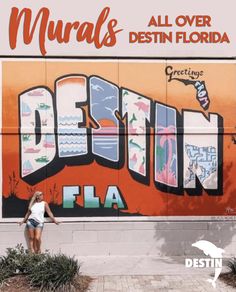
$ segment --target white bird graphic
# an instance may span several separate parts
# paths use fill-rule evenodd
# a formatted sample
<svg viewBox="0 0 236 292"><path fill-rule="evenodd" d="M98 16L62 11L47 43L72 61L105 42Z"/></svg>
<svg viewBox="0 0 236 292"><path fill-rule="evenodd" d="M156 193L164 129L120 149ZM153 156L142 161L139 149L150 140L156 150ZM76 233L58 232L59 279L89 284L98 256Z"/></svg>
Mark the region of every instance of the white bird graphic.
<svg viewBox="0 0 236 292"><path fill-rule="evenodd" d="M212 243L208 241L204 240L200 240L192 244L192 246L196 247L204 252L204 254L208 256L208 254L211 258L218 259L222 259L222 253L226 252L222 249L217 247ZM216 288L216 281L218 278L222 270L222 267L215 267L215 275L213 281L212 279L208 279L207 281L212 284L213 287Z"/></svg>
<svg viewBox="0 0 236 292"><path fill-rule="evenodd" d="M113 116L114 114L114 112L115 110L105 106L105 109L108 111L112 113Z"/></svg>
<svg viewBox="0 0 236 292"><path fill-rule="evenodd" d="M108 96L104 98L103 97L102 101L109 100L117 97L113 96Z"/></svg>
<svg viewBox="0 0 236 292"><path fill-rule="evenodd" d="M91 86L93 90L98 91L104 91L104 89L100 86L97 84L95 84L91 83Z"/></svg>

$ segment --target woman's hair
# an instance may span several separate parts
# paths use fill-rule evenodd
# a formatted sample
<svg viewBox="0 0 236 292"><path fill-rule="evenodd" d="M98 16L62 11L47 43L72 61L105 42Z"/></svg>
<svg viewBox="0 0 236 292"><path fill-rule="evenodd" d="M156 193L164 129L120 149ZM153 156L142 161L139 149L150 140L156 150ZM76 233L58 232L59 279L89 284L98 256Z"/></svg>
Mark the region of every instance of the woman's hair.
<svg viewBox="0 0 236 292"><path fill-rule="evenodd" d="M30 201L28 209L31 210L31 209L37 198L37 196L41 195L43 193L40 191L36 191L33 195Z"/></svg>

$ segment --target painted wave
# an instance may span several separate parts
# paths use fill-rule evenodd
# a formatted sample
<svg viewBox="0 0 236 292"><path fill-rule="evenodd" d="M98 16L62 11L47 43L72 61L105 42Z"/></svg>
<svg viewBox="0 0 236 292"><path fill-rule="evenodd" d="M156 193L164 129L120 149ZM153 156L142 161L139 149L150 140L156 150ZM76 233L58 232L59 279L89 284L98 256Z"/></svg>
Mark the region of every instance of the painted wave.
<svg viewBox="0 0 236 292"><path fill-rule="evenodd" d="M75 121L79 122L82 121L80 120L82 119L77 116L59 116L58 118L58 122L60 123L72 121L73 122L77 122Z"/></svg>
<svg viewBox="0 0 236 292"><path fill-rule="evenodd" d="M63 129L59 128L58 131L59 129L58 133L61 134L73 134L82 135L86 136L85 129L73 128L70 129L70 128Z"/></svg>

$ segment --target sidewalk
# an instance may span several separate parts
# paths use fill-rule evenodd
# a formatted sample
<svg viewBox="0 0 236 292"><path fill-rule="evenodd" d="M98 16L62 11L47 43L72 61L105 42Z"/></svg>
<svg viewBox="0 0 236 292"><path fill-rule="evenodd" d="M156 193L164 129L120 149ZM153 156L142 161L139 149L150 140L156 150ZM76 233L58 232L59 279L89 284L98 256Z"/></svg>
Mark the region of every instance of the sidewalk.
<svg viewBox="0 0 236 292"><path fill-rule="evenodd" d="M216 289L206 280L214 277L214 268L204 268L198 269L185 267L185 258L183 257L160 258L151 256L136 257L132 256L127 257L123 256L110 256L108 257L80 257L79 260L82 264L81 270L82 274L91 276L94 280L90 287L90 292L143 292L166 291L187 291L185 292L204 291L234 291L236 290L228 286L218 279L216 282Z"/></svg>
<svg viewBox="0 0 236 292"><path fill-rule="evenodd" d="M218 291L227 292L235 291L235 289L229 287L219 280L217 280L215 289L206 281L207 277L202 277L199 275L172 275L166 276L160 275L140 276L137 275L133 276L100 276L95 278L90 288L90 292L143 292L166 291L177 292L193 292L198 291L205 292L214 292Z"/></svg>

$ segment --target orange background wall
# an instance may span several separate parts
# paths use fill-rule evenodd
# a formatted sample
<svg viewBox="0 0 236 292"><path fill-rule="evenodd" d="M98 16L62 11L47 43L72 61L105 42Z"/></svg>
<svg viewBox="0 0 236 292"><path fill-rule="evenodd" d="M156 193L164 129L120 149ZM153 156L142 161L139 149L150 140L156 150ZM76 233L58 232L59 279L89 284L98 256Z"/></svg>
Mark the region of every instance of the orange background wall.
<svg viewBox="0 0 236 292"><path fill-rule="evenodd" d="M70 60L66 61L3 61L2 66L2 128L3 133L2 140L3 196L6 200L10 194L10 177L13 178L13 172L18 183L15 190L17 198L24 200L29 199L34 190L44 190L46 201L62 204L62 185L95 185L97 194L104 204L104 198L108 185L118 185L129 208L123 212L148 216L203 215L229 215L236 214L236 189L234 175L236 171L235 159L236 155L236 146L233 142L232 137L235 132L236 94L236 64L210 63L179 63L147 61L125 61L120 62L112 61L107 62ZM196 91L193 86L186 86L176 81L167 82L167 77L165 73L165 67L171 65L177 70L185 68L205 72L201 78L206 84L211 103L208 112L220 114L223 118L224 129L223 146L223 193L218 196L210 196L204 190L200 196L191 196L185 191L180 195L171 194L158 190L153 183L153 141L151 137L150 152L150 185L145 185L133 179L128 170L126 160L123 168L119 170L113 169L99 165L95 162L89 165L77 166L65 166L63 170L33 186L29 185L20 178L19 129L19 120L18 95L29 88L42 85L47 86L54 92L54 82L58 77L69 74L97 75L120 87L124 87L157 101L176 108L181 113L182 109L197 111L203 111L195 97ZM83 206L83 196L79 196L76 203ZM53 199L53 188L56 183L56 191ZM117 217L121 213L117 211Z"/></svg>

